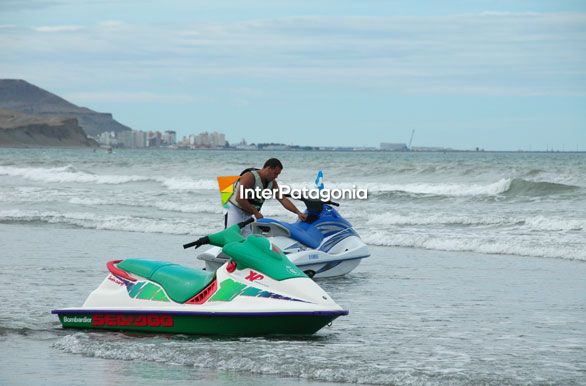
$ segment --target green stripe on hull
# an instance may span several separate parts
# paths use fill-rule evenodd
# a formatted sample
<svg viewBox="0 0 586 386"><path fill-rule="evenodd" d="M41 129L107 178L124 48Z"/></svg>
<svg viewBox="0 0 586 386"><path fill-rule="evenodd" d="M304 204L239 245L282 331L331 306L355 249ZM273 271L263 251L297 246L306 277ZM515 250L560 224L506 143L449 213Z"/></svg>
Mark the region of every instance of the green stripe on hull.
<svg viewBox="0 0 586 386"><path fill-rule="evenodd" d="M220 283L220 288L208 301L230 301L240 294L242 290L246 288L246 285L235 281L231 279L227 279Z"/></svg>
<svg viewBox="0 0 586 386"><path fill-rule="evenodd" d="M139 293L137 297L140 299L151 299L160 288L159 286L152 283L147 283L147 284L143 286Z"/></svg>
<svg viewBox="0 0 586 386"><path fill-rule="evenodd" d="M249 336L275 334L313 334L337 317L329 315L305 315L233 316L146 314L60 314L59 318L64 328L93 329L124 331L133 331L153 333L169 333L203 335L226 335Z"/></svg>

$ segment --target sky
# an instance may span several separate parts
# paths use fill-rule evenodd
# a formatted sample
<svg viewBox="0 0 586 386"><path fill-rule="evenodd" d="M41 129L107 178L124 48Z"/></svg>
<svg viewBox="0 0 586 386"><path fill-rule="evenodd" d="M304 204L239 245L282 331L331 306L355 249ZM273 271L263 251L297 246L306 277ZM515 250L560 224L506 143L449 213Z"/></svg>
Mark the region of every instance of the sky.
<svg viewBox="0 0 586 386"><path fill-rule="evenodd" d="M179 136L206 131L222 131L232 144L244 138L250 143L269 142L316 146L378 146L382 142L407 143L414 129L413 146L440 146L460 149L513 150L586 150L586 0L430 0L426 1L398 0L231 1L217 0L0 0L0 78L24 79L81 106L113 114L116 120L137 130L175 130Z"/></svg>

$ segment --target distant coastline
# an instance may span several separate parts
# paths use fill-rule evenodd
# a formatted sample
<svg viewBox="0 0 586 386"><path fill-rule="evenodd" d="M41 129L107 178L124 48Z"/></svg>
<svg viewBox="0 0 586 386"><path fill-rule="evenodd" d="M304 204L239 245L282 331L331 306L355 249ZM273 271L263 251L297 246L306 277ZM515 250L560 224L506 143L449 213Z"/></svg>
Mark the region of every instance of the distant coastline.
<svg viewBox="0 0 586 386"><path fill-rule="evenodd" d="M95 135L106 130L115 132L132 131L129 127L123 125L113 119L111 113L100 113L87 108L78 106L58 96L32 84L20 79L0 79L0 147L98 147L98 142L88 136Z"/></svg>
<svg viewBox="0 0 586 386"><path fill-rule="evenodd" d="M27 147L102 147L110 150L115 148L189 150L275 151L312 151L357 152L414 153L535 153L544 154L567 153L584 153L586 150L547 149L543 150L488 150L478 147L474 149L457 149L446 147L412 146L414 130L408 143L393 143L381 142L379 147L371 146L314 146L277 143L248 143L243 139L238 143L230 144L223 133L205 131L198 134L187 135L178 141L176 131L170 130L163 132L134 130L114 120L110 113L99 113L84 107L77 106L60 97L23 80L11 79L0 79L0 108L3 112L0 116L0 147L22 148Z"/></svg>
<svg viewBox="0 0 586 386"><path fill-rule="evenodd" d="M336 148L318 149L290 149L268 150L244 150L230 147L226 148L198 148L194 149L184 148L160 147L134 148L115 148L100 146L102 150L147 151L187 151L220 152L225 151L246 153L253 152L325 152L340 153L344 152L365 153L407 154L436 154L440 153L449 154L457 153L476 154L576 154L586 154L586 150L571 151L567 150L554 151L536 150L529 151L521 150L481 150L483 151L453 149L442 151L430 151L432 150L399 152L378 150L373 150ZM4 145L0 144L0 148L11 149L24 149L70 148L74 149L88 146L44 146L40 145L16 146ZM90 148L97 149L97 145Z"/></svg>

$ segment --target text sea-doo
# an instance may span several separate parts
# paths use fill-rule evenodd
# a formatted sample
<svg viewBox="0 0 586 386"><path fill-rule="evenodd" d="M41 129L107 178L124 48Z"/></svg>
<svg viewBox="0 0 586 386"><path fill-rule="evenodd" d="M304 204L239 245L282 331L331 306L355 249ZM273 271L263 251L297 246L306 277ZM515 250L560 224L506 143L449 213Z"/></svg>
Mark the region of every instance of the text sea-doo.
<svg viewBox="0 0 586 386"><path fill-rule="evenodd" d="M214 273L165 262L136 259L109 262L107 266L110 272L100 286L89 295L82 307L52 310L58 316L64 328L100 329L195 334L261 335L268 334L312 334L339 316L349 314L333 301L328 294L286 258L281 250L264 237L252 235L245 239L240 234L240 228L249 222L243 222L185 245L198 247L207 243L220 247L230 259Z"/></svg>
<svg viewBox="0 0 586 386"><path fill-rule="evenodd" d="M357 267L362 259L370 255L368 247L361 239L350 223L339 214L333 207L340 204L330 201L326 202L303 198L306 208L307 220L288 223L268 218L262 218L251 224L253 233L267 237L284 252L289 259L310 277L329 277L345 275ZM207 271L215 271L229 259L219 247L212 247L196 256L205 262Z"/></svg>

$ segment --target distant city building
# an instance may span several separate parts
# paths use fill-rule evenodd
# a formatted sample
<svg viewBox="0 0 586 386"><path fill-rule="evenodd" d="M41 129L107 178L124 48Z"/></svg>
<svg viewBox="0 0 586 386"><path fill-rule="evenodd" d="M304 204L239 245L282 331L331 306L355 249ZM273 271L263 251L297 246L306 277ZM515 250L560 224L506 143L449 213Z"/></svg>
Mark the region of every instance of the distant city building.
<svg viewBox="0 0 586 386"><path fill-rule="evenodd" d="M226 143L225 134L216 132L208 133L207 131L194 135L189 135L186 140L185 136L183 143L187 142L188 145L193 148L212 148L225 147Z"/></svg>
<svg viewBox="0 0 586 386"><path fill-rule="evenodd" d="M120 145L124 147L131 148L135 148L134 133L133 131L122 131L117 134L117 138Z"/></svg>
<svg viewBox="0 0 586 386"><path fill-rule="evenodd" d="M142 148L146 147L146 133L142 131L133 130L131 131L123 131L117 133L117 138L119 145L128 148Z"/></svg>
<svg viewBox="0 0 586 386"><path fill-rule="evenodd" d="M132 148L158 147L165 146L177 148L177 136L176 132L172 130L168 130L163 133L159 131L150 131L146 132L133 130L127 130L119 132L104 132L95 137L96 141L102 145ZM217 132L208 133L204 132L196 135L184 136L179 146L195 148L222 148L228 145L225 138L225 134ZM253 144L252 148L257 148Z"/></svg>
<svg viewBox="0 0 586 386"><path fill-rule="evenodd" d="M210 137L207 131L206 131L195 136L194 145L198 147L209 147L210 145Z"/></svg>
<svg viewBox="0 0 586 386"><path fill-rule="evenodd" d="M176 138L176 133L177 132L173 131L168 130L170 131L165 131L165 132L162 137L162 140L164 144L169 145L174 145L177 143Z"/></svg>
<svg viewBox="0 0 586 386"><path fill-rule="evenodd" d="M247 141L243 138L241 141L233 146L232 147L239 150L257 150L257 146L254 144L247 144Z"/></svg>
<svg viewBox="0 0 586 386"><path fill-rule="evenodd" d="M288 145L281 143L266 143L248 144L244 138L238 143L229 145L223 133L215 132L203 132L186 136L178 143L176 131L167 129L163 134L159 131L149 131L125 130L120 132L108 131L92 137L103 146L132 148L158 147L162 146L173 149L181 148L202 149L208 149L227 148L239 150L291 151L337 151L341 152L364 151L389 151L438 152L455 151L454 149L442 147L410 147L403 143L391 143L381 142L379 148L366 146L326 146L314 147L310 146ZM474 151L485 151L477 147Z"/></svg>
<svg viewBox="0 0 586 386"><path fill-rule="evenodd" d="M147 147L157 147L161 146L162 142L162 135L159 131L154 132L150 130L147 134Z"/></svg>
<svg viewBox="0 0 586 386"><path fill-rule="evenodd" d="M142 131L133 131L133 135L134 147L137 148L145 148L147 143L146 138L147 140L146 133Z"/></svg>
<svg viewBox="0 0 586 386"><path fill-rule="evenodd" d="M380 150L385 151L408 151L408 148L406 144L402 143L380 143Z"/></svg>
<svg viewBox="0 0 586 386"><path fill-rule="evenodd" d="M210 134L210 145L213 147L223 147L225 144L225 138L224 134L216 132L214 132Z"/></svg>

